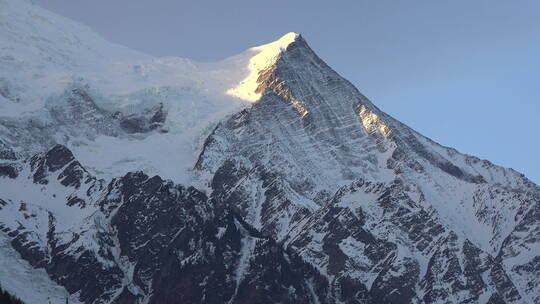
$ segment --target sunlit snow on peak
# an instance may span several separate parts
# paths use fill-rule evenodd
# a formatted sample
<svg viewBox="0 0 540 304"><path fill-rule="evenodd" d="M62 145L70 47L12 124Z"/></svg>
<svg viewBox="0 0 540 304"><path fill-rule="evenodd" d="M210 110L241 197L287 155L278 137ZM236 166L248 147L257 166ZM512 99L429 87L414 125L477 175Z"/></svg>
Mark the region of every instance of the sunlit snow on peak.
<svg viewBox="0 0 540 304"><path fill-rule="evenodd" d="M247 68L249 72L248 76L244 79L235 87L227 90L227 94L231 95L250 102L257 102L261 97L261 92L257 92L259 72L271 65L274 64L280 53L284 50L300 36L297 33L291 32L286 34L276 41L260 46L251 48L247 52L251 54L257 54L250 58Z"/></svg>

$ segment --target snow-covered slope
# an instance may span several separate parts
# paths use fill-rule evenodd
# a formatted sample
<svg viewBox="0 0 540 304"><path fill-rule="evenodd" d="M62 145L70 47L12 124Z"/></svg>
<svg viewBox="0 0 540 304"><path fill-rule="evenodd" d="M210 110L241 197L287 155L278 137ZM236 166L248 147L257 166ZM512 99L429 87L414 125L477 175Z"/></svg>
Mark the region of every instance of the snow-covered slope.
<svg viewBox="0 0 540 304"><path fill-rule="evenodd" d="M272 63L281 48L285 47L294 34L290 34L275 43L251 49L240 55L215 63L199 63L176 57L156 58L110 43L86 27L42 9L28 1L1 0L0 5L0 43L2 51L0 55L0 116L3 122L0 133L14 150L24 156L51 146L52 142L59 142L69 146L80 159L89 161L89 169L99 176L110 178L131 170L143 170L182 182L189 182L189 171L196 158L202 140L221 119L249 105L256 93L251 87L259 69ZM105 130L78 130L70 123L51 115L52 111L62 111L75 89L83 92L86 98L87 107L79 110L78 122L101 120L114 116ZM123 119L131 119L125 125L140 124L139 117L161 105L164 114L177 119L166 119L162 125L151 130L143 128L124 130L114 125ZM166 156L168 165L156 160L155 154ZM11 130L14 126L22 130L13 139Z"/></svg>
<svg viewBox="0 0 540 304"><path fill-rule="evenodd" d="M28 1L0 0L0 225L3 235L16 252L35 269L44 269L52 280L86 303L426 303L540 303L540 188L517 172L437 144L381 111L352 85L323 62L300 35L291 32L278 40L216 63L199 63L180 58L154 58L107 42L87 28L42 9ZM37 278L34 287L61 290L51 282ZM19 280L7 285L3 276L0 281L19 296Z"/></svg>
<svg viewBox="0 0 540 304"><path fill-rule="evenodd" d="M286 48L275 65L261 71L257 89L266 93L257 103L220 124L208 138L196 166L198 172L213 189L213 196L240 208L249 223L293 248L337 285L337 294L346 286L351 294L342 297L343 301L351 300L350 296L364 300L389 294L385 302L434 302L501 301L511 303L537 303L539 290L537 276L538 253L534 253L538 240L540 188L519 173L439 145L424 137L381 111L317 57L300 36ZM395 285L405 284L391 295Z"/></svg>
<svg viewBox="0 0 540 304"><path fill-rule="evenodd" d="M8 291L26 303L49 303L65 303L67 298L69 302L75 304L79 303L77 294L71 295L61 286L52 281L44 269L37 269L31 266L26 260L22 259L19 253L12 248L10 239L2 233L0 235L0 278L2 278L1 284L3 289Z"/></svg>

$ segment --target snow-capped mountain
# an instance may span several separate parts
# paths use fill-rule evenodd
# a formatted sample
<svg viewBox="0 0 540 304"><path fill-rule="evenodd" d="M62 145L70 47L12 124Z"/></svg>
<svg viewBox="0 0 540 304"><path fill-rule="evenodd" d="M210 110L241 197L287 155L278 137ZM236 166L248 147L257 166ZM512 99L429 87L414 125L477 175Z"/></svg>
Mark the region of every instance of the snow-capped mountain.
<svg viewBox="0 0 540 304"><path fill-rule="evenodd" d="M319 58L300 35L291 32L278 40L216 63L199 63L181 58L155 58L109 43L86 27L42 9L26 0L0 0L0 235L2 239L0 286L29 303L63 302L106 303L540 303L540 188L521 174L437 144L381 111Z"/></svg>

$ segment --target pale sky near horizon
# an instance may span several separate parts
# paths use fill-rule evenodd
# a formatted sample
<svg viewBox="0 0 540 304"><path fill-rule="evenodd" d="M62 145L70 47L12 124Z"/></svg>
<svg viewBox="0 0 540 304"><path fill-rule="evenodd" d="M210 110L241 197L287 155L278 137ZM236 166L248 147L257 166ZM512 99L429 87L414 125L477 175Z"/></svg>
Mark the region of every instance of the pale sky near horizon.
<svg viewBox="0 0 540 304"><path fill-rule="evenodd" d="M291 31L301 33L318 55L339 73L355 85L381 109L425 135L442 144L519 171L540 185L540 1L532 0L499 1L479 0L434 1L428 0L284 1L249 1L117 0L113 1L51 0L34 0L36 4L89 26L109 40L155 56L178 56L200 61L215 61L238 53L250 47L270 42Z"/></svg>

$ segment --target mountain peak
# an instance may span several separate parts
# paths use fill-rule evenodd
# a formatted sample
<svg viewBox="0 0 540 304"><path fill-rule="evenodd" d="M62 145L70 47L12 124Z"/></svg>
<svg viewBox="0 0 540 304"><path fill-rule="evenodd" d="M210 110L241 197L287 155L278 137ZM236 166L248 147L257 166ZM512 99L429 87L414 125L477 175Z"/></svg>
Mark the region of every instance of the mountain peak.
<svg viewBox="0 0 540 304"><path fill-rule="evenodd" d="M289 32L277 40L273 42L260 46L252 48L252 50L256 50L267 51L270 49L274 49L285 50L290 44L294 42L298 39L301 38L301 35L297 33L293 32Z"/></svg>
<svg viewBox="0 0 540 304"><path fill-rule="evenodd" d="M276 41L263 45L251 48L247 52L250 54L256 53L249 60L247 68L249 74L238 85L233 88L228 90L226 94L231 95L250 102L257 102L263 94L257 91L259 84L258 80L260 72L270 66L276 63L277 60L282 52L287 50L290 45L302 38L301 35L294 32L289 32Z"/></svg>

